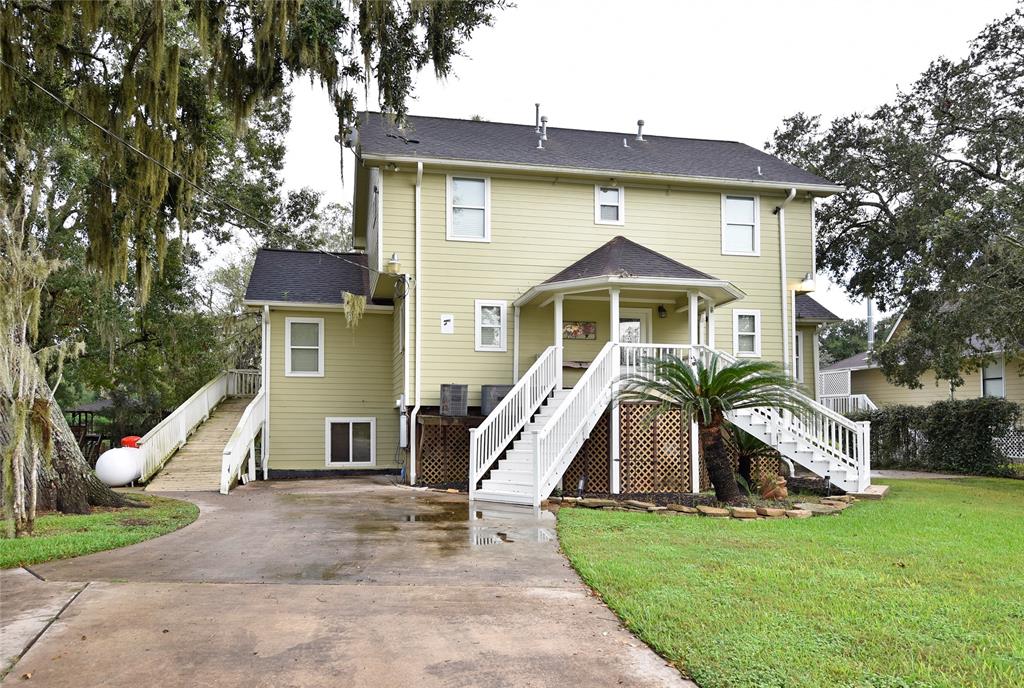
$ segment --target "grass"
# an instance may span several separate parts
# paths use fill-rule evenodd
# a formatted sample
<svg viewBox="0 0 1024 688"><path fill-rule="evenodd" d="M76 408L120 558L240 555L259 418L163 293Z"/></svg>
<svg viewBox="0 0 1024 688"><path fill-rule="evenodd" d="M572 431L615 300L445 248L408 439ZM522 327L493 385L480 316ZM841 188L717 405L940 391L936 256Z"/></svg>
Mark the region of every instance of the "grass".
<svg viewBox="0 0 1024 688"><path fill-rule="evenodd" d="M564 509L557 515L561 545L576 569L632 631L704 688L858 686L877 688L1024 686L1024 481L976 478L959 480L895 480L884 502L859 502L839 516L797 520L726 521L696 517Z"/></svg>
<svg viewBox="0 0 1024 688"><path fill-rule="evenodd" d="M34 536L14 539L0 539L0 569L36 564L47 561L73 557L130 545L174 531L194 521L199 513L198 507L188 502L143 494L131 494L132 499L149 503L149 508L98 509L88 515L47 514L37 517Z"/></svg>

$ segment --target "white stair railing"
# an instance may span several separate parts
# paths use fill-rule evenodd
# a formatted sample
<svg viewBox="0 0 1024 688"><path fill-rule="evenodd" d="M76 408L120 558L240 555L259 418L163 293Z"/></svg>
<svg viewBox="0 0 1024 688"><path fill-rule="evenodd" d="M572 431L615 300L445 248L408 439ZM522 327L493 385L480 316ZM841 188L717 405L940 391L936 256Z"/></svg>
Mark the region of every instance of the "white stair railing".
<svg viewBox="0 0 1024 688"><path fill-rule="evenodd" d="M254 396L260 392L261 386L261 375L259 370L249 369L233 369L228 371L229 375L228 380L228 395L233 396Z"/></svg>
<svg viewBox="0 0 1024 688"><path fill-rule="evenodd" d="M611 399L613 384L619 372L620 363L616 343L607 343L538 434L535 452L535 479L534 506L539 506L540 502L549 495L561 474L556 470L566 457L571 461L572 456L585 439Z"/></svg>
<svg viewBox="0 0 1024 688"><path fill-rule="evenodd" d="M549 396L557 384L560 360L557 347L551 346L544 351L525 374L478 427L470 430L470 456L469 495L472 500L478 482L511 441L523 428L539 407Z"/></svg>
<svg viewBox="0 0 1024 688"><path fill-rule="evenodd" d="M820 403L831 410L843 414L859 411L873 410L877 410L877 406L866 394L851 394L840 396L824 396L820 397Z"/></svg>
<svg viewBox="0 0 1024 688"><path fill-rule="evenodd" d="M264 392L262 388L246 408L223 450L220 490L221 494L228 494L232 483L238 478L244 461L248 456L248 465L247 480L256 480L255 461L255 439L264 428L266 408L264 401Z"/></svg>

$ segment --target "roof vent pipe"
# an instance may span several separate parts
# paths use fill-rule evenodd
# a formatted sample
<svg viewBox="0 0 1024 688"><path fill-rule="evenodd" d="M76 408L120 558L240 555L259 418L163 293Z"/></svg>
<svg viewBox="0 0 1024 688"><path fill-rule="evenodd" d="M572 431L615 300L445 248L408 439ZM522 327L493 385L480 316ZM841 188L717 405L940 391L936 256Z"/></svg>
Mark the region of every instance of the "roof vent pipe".
<svg viewBox="0 0 1024 688"><path fill-rule="evenodd" d="M636 141L645 141L642 134L642 130L645 123L643 119L637 120L638 129L636 137Z"/></svg>
<svg viewBox="0 0 1024 688"><path fill-rule="evenodd" d="M542 141L546 141L548 139L547 134L547 125L548 119L545 115L540 118L541 125L540 132Z"/></svg>
<svg viewBox="0 0 1024 688"><path fill-rule="evenodd" d="M535 103L535 133L541 133L540 120L541 115L540 114L540 103Z"/></svg>

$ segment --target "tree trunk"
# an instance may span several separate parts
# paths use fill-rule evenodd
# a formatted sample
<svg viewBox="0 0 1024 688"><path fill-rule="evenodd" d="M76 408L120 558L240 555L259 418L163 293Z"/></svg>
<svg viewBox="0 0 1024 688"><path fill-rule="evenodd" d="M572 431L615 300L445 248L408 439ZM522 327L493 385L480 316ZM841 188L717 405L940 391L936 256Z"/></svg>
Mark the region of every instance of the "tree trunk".
<svg viewBox="0 0 1024 688"><path fill-rule="evenodd" d="M37 508L41 511L49 510L77 514L88 514L93 506L115 507L138 506L142 505L111 489L98 479L85 459L69 426L58 405L54 401L49 406L53 445L50 461L44 461L36 477L35 486L38 491ZM0 446L6 446L10 438L12 419L8 418L8 409L5 404L0 410ZM49 385L44 381L40 396L44 398L50 394ZM26 462L26 486L31 484L30 462Z"/></svg>
<svg viewBox="0 0 1024 688"><path fill-rule="evenodd" d="M742 497L728 457L722 431L722 426L720 422L705 426L701 424L699 430L702 454L710 479L715 490L716 499L723 503L738 503L742 501Z"/></svg>

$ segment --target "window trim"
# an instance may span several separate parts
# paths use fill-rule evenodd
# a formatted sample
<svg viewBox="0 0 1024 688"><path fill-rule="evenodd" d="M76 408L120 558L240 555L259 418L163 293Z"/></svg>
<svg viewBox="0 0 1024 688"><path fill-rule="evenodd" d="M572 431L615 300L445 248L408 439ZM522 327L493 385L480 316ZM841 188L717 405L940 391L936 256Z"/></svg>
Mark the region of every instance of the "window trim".
<svg viewBox="0 0 1024 688"><path fill-rule="evenodd" d="M1002 383L1003 393L999 396L994 396L990 398L1006 398L1006 384L1005 361L1004 355L1000 353L996 355L992 363L998 363L1000 371L1000 378L987 378L993 380L1000 379ZM980 383L980 396L986 399L985 388L986 379L985 374L985 365L983 365L979 371Z"/></svg>
<svg viewBox="0 0 1024 688"><path fill-rule="evenodd" d="M793 354L794 378L797 383L804 383L804 369L803 360L804 352L803 348L804 344L804 333L797 328L794 332L794 350Z"/></svg>
<svg viewBox="0 0 1024 688"><path fill-rule="evenodd" d="M508 301L502 300L476 299L474 303L474 340L475 351L480 352L507 352L508 316ZM501 339L499 347L483 346L481 339L481 329L482 325L481 314L483 306L499 306L501 309Z"/></svg>
<svg viewBox="0 0 1024 688"><path fill-rule="evenodd" d="M759 358L762 354L762 333L763 325L761 313L760 309L733 309L733 354L735 357L752 358ZM749 316L754 316L755 320L755 333L754 331L755 348L754 352L741 352L738 345L739 339L739 326L738 328L739 317L744 315Z"/></svg>
<svg viewBox="0 0 1024 688"><path fill-rule="evenodd" d="M325 372L324 367L324 318L296 317L285 317L285 377L324 377ZM291 358L292 358L291 327L293 323L318 324L318 368L317 372L297 371L292 371ZM302 346L301 348L309 349L314 347Z"/></svg>
<svg viewBox="0 0 1024 688"><path fill-rule="evenodd" d="M624 187L619 185L595 184L594 189L594 220L595 224L621 226L625 224L625 198ZM617 189L619 198L618 207L618 220L605 220L600 217L600 210L602 205L600 201L600 191L603 187L609 189L613 188Z"/></svg>
<svg viewBox="0 0 1024 688"><path fill-rule="evenodd" d="M446 180L446 239L450 241L457 241L483 243L489 243L491 239L491 181L489 176L453 174L448 174ZM454 234L453 217L453 179L464 179L484 182L484 237L470 237L458 236ZM458 206L462 207L479 209L479 206Z"/></svg>
<svg viewBox="0 0 1024 688"><path fill-rule="evenodd" d="M760 202L759 195L755 194L731 193L721 193L721 247L722 255L741 256L752 256L757 257L761 255L760 229ZM753 199L754 208L753 217L753 251L731 251L726 248L726 232L727 226L726 203L728 198L745 199Z"/></svg>
<svg viewBox="0 0 1024 688"><path fill-rule="evenodd" d="M325 417L325 466L333 468L360 468L376 466L376 417ZM335 423L349 423L350 427L349 443L350 459L352 455L352 426L357 423L366 423L370 425L370 462L331 462L331 425Z"/></svg>

